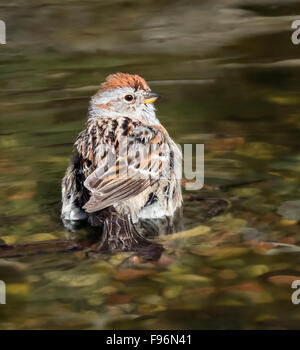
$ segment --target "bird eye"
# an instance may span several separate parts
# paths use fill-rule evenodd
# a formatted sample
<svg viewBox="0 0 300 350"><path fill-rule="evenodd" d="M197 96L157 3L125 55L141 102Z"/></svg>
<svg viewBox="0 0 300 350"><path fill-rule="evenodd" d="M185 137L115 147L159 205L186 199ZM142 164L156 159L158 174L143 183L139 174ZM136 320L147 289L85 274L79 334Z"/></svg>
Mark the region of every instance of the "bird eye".
<svg viewBox="0 0 300 350"><path fill-rule="evenodd" d="M126 95L125 98L125 100L129 102L133 100L134 96L133 98L133 95Z"/></svg>

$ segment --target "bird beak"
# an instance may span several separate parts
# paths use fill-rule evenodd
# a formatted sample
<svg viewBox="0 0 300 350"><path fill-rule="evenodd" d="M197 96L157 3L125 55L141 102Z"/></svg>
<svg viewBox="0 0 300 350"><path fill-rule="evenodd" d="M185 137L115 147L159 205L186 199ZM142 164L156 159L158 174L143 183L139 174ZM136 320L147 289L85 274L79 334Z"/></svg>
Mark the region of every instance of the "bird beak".
<svg viewBox="0 0 300 350"><path fill-rule="evenodd" d="M144 104L151 104L155 102L160 96L159 94L151 92L149 92L146 96L145 95Z"/></svg>

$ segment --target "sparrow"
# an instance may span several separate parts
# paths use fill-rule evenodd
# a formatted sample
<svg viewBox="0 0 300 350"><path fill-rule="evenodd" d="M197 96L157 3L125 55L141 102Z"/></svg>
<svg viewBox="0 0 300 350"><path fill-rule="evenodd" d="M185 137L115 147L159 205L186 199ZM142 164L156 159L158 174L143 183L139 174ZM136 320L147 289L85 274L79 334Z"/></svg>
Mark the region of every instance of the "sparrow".
<svg viewBox="0 0 300 350"><path fill-rule="evenodd" d="M75 142L73 155L62 182L62 207L61 216L65 225L87 219L92 226L102 226L102 239L97 249L113 251L131 251L146 245L150 242L140 234L135 227L139 220L146 219L156 219L173 216L176 210L182 206L181 179L181 170L182 154L180 149L171 138L156 116L154 103L160 95L152 92L145 80L137 75L117 73L108 76L102 84L96 94L92 96L89 104L86 127L78 136Z"/></svg>

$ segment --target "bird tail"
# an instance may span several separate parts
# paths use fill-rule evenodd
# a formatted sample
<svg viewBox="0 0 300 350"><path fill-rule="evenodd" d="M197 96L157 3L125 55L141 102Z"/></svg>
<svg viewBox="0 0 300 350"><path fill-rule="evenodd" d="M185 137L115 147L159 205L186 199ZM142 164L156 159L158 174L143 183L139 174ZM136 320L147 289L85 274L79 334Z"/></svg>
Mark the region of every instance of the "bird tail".
<svg viewBox="0 0 300 350"><path fill-rule="evenodd" d="M121 215L114 210L112 206L96 214L97 218L103 223L103 230L101 243L95 243L95 250L99 252L109 251L107 252L132 251L141 252L141 254L145 256L150 255L160 255L164 249L161 245L150 241L141 235L136 229L130 217L126 215Z"/></svg>

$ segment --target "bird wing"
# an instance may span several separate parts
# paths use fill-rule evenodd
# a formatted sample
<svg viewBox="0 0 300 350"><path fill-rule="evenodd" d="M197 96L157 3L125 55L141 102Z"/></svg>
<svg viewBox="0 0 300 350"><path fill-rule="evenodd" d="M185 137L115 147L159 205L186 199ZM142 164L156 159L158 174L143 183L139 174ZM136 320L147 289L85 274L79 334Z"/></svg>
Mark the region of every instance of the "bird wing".
<svg viewBox="0 0 300 350"><path fill-rule="evenodd" d="M144 126L139 126L132 131L130 135L119 142L118 150L111 148L111 154L107 153L106 157L102 160L102 164L91 173L85 180L84 185L90 192L91 196L89 200L84 206L85 211L90 213L101 210L118 202L126 200L141 193L158 180L167 164L165 155L167 144L165 141L165 135L157 129Z"/></svg>

